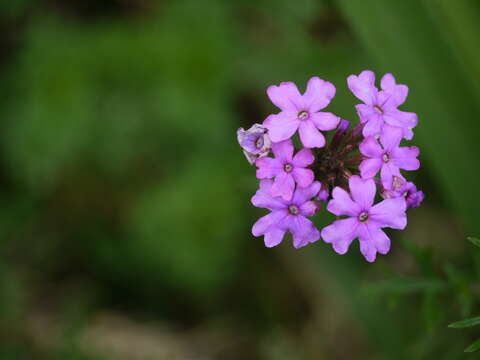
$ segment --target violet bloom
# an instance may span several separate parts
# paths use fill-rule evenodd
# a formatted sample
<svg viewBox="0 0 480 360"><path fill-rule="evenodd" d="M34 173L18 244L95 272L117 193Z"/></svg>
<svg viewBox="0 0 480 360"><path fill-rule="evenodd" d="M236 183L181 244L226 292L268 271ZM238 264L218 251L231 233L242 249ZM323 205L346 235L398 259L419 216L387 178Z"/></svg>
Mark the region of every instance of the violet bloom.
<svg viewBox="0 0 480 360"><path fill-rule="evenodd" d="M314 179L314 174L312 170L305 168L314 162L314 157L312 153L309 149L303 149L299 151L293 157L294 147L291 140L287 140L277 143L273 143L272 147L272 151L276 158L263 157L255 161L258 168L256 175L258 179L264 179L275 178L274 182L270 189L271 196L281 196L285 200L291 200L295 187L295 183L300 187L305 187L310 185Z"/></svg>
<svg viewBox="0 0 480 360"><path fill-rule="evenodd" d="M336 90L333 84L316 77L312 77L308 82L306 92L302 96L294 82L283 82L278 86L272 85L266 90L271 102L281 109L280 113L268 116L263 125L269 130L270 139L274 142L279 142L291 138L298 129L301 141L304 147L311 148L315 147L320 148L325 145L325 137L319 130L325 131L335 129L339 123L340 119L332 113L320 111L328 105L335 94Z"/></svg>
<svg viewBox="0 0 480 360"><path fill-rule="evenodd" d="M402 129L403 133L403 137L409 140L414 136L412 130L417 124L417 114L410 112L406 112L396 109L404 103L408 94L408 87L405 85L397 84L392 74L385 74L381 80L381 90L379 91L374 84L375 80L375 74L371 71L367 70L362 72L358 76L354 75L350 75L347 79L348 85L353 94L364 103L355 106L361 122L366 124L363 130L363 136L374 136L382 133L382 129L385 123Z"/></svg>
<svg viewBox="0 0 480 360"><path fill-rule="evenodd" d="M361 252L368 262L373 262L376 257L376 253L387 254L390 248L390 238L380 229L387 227L398 229L404 229L407 224L405 199L401 197L386 199L373 206L376 190L374 179L365 180L355 175L350 177L349 184L351 195L340 187L335 187L332 193L333 198L327 205L327 210L338 216L349 216L345 219L337 220L322 230L321 235L325 242L332 244L335 251L340 254L345 254L354 238L359 238Z"/></svg>
<svg viewBox="0 0 480 360"><path fill-rule="evenodd" d="M271 142L266 130L261 124L255 124L247 130L240 128L237 131L237 138L239 143L242 148L245 155L247 159L250 164L254 164L257 159L264 156L268 155L271 147Z"/></svg>
<svg viewBox="0 0 480 360"><path fill-rule="evenodd" d="M271 197L270 190L272 184L272 180L261 180L259 189L251 200L254 206L271 210L269 214L260 218L253 226L252 233L256 237L264 235L264 242L267 247L272 247L277 245L282 241L285 234L288 230L292 234L293 238L293 247L298 248L316 241L320 238L320 233L313 223L307 217L315 214L318 209L318 204L310 200L316 196L320 188L320 182L315 182L305 188L297 188L294 193L292 200L286 201L279 197Z"/></svg>
<svg viewBox="0 0 480 360"><path fill-rule="evenodd" d="M412 182L407 182L403 177L393 176L392 184L391 184L390 188L385 188L382 194L382 197L386 198L401 197L405 198L406 202L407 208L414 208L419 207L422 202L424 198L424 194L422 190L417 190L416 185Z"/></svg>
<svg viewBox="0 0 480 360"><path fill-rule="evenodd" d="M403 176L399 175L394 175L390 184L384 184L383 187L383 191L381 192L381 196L385 199L403 196L403 195L405 191L403 190L405 187L407 183L406 179Z"/></svg>
<svg viewBox="0 0 480 360"><path fill-rule="evenodd" d="M405 198L407 205L408 208L415 208L419 207L422 202L424 198L424 194L423 191L417 189L414 183L412 182L408 182L405 187L405 191L403 195Z"/></svg>
<svg viewBox="0 0 480 360"><path fill-rule="evenodd" d="M402 138L402 130L398 128L389 126L385 126L380 139L381 146L373 136L366 138L360 145L360 152L368 158L362 161L359 167L362 177L367 179L374 177L381 169L381 178L383 186L387 187L392 184L393 176L401 176L399 169L410 170L416 170L420 167L420 163L417 157L419 154L419 150L416 146L408 147L398 147Z"/></svg>

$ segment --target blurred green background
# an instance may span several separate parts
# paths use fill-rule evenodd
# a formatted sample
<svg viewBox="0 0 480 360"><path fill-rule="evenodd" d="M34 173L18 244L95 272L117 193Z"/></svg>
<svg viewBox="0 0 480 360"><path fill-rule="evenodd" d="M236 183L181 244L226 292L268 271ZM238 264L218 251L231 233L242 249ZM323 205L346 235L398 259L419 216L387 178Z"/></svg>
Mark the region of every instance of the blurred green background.
<svg viewBox="0 0 480 360"><path fill-rule="evenodd" d="M449 323L480 313L479 298L480 250L467 242L466 235L480 235L479 205L480 57L480 3L475 0L296 0L69 0L3 0L0 9L0 359L148 360L153 359L311 360L322 359L448 359L476 358L462 352L479 332L446 328ZM293 250L290 240L271 250L249 233L252 223L265 212L249 205L257 183L236 142L236 129L260 122L275 109L265 95L266 86L291 79L303 88L309 77L316 75L337 85L337 95L329 109L344 118L357 122L353 106L358 101L347 91L346 76L367 69L392 73L411 88L404 110L418 112L419 122L413 142L421 148L422 167L414 180L427 195L423 207L409 211L409 226L404 232L392 232L392 251L372 265L363 260L356 244L342 257L321 241L300 250Z"/></svg>

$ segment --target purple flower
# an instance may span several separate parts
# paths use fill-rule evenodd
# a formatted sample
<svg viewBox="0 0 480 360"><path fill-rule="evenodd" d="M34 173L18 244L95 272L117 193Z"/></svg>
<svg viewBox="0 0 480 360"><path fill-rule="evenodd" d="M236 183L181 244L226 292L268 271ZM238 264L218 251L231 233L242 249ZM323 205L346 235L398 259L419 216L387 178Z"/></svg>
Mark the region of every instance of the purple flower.
<svg viewBox="0 0 480 360"><path fill-rule="evenodd" d="M269 130L269 135L273 142L279 142L291 138L298 129L301 141L304 147L311 148L315 147L319 148L325 146L325 138L319 130L325 131L335 129L339 123L340 119L332 113L319 111L328 105L335 94L336 89L332 83L322 80L317 77L313 77L308 82L306 91L302 96L294 83L290 82L284 82L277 86L271 86L267 89L267 93L272 103L282 110L279 114L270 115L264 122L264 126Z"/></svg>
<svg viewBox="0 0 480 360"><path fill-rule="evenodd" d="M358 176L350 176L349 185L351 195L340 187L335 187L332 193L333 198L327 205L327 210L338 216L349 216L345 219L337 220L322 230L321 235L325 242L332 243L334 250L340 254L345 254L354 238L359 238L361 252L368 262L373 262L376 257L376 253L387 254L390 248L390 238L380 229L387 227L398 229L404 229L407 223L405 198L401 197L386 199L373 206L376 190L374 179L363 180Z"/></svg>
<svg viewBox="0 0 480 360"><path fill-rule="evenodd" d="M414 183L412 182L408 182L405 187L404 197L405 197L408 209L409 208L414 208L419 207L422 202L424 198L424 194L423 191L417 189Z"/></svg>
<svg viewBox="0 0 480 360"><path fill-rule="evenodd" d="M424 193L416 188L416 185L412 182L407 182L403 177L393 176L392 184L389 188L385 188L382 194L382 197L387 198L402 197L406 199L407 208L414 208L419 207L422 202L424 198Z"/></svg>
<svg viewBox="0 0 480 360"><path fill-rule="evenodd" d="M261 180L259 189L251 200L254 206L271 210L269 214L260 218L253 226L252 233L256 237L264 235L264 242L267 247L272 247L278 245L282 240L287 230L293 235L293 247L298 248L316 241L320 238L320 234L318 230L312 222L305 217L309 216L313 216L318 209L318 204L310 200L316 196L320 188L320 182L315 182L305 188L297 188L294 193L292 200L286 201L279 197L271 197L270 190L272 184L272 180Z"/></svg>
<svg viewBox="0 0 480 360"><path fill-rule="evenodd" d="M381 192L381 196L385 199L403 196L405 187L407 182L403 176L399 175L393 175L392 180L390 184L383 184L383 191Z"/></svg>
<svg viewBox="0 0 480 360"><path fill-rule="evenodd" d="M275 178L274 182L270 189L271 196L281 196L285 200L291 200L295 186L295 182L300 187L307 187L314 181L314 174L312 170L305 168L309 165L313 163L314 159L312 152L308 149L303 149L299 151L293 157L294 147L291 140L286 140L278 143L273 143L272 147L272 151L276 158L263 157L255 161L258 168L256 175L258 179L266 179Z"/></svg>
<svg viewBox="0 0 480 360"><path fill-rule="evenodd" d="M381 134L383 126L385 123L402 129L404 138L410 140L413 136L412 128L416 127L417 121L417 117L415 113L401 111L396 108L404 103L408 94L408 87L405 85L397 84L392 74L385 74L381 80L381 90L379 91L374 84L375 80L375 74L371 71L367 70L362 72L358 76L354 75L350 75L347 79L348 85L353 94L365 104L356 104L356 109L362 123L366 123L363 132L363 136L373 136Z"/></svg>
<svg viewBox="0 0 480 360"><path fill-rule="evenodd" d="M271 142L266 130L261 124L255 124L247 130L240 128L237 131L237 139L239 143L242 148L245 155L250 164L254 164L257 159L264 156L268 155L271 147Z"/></svg>
<svg viewBox="0 0 480 360"><path fill-rule="evenodd" d="M401 176L399 169L410 170L416 170L420 167L420 163L417 157L419 154L419 150L416 146L410 147L398 147L402 138L402 130L398 128L389 126L385 126L380 139L381 147L373 136L367 137L360 145L360 152L368 158L362 161L359 167L362 177L367 179L375 176L381 168L381 178L383 186L387 187L392 184L393 176Z"/></svg>

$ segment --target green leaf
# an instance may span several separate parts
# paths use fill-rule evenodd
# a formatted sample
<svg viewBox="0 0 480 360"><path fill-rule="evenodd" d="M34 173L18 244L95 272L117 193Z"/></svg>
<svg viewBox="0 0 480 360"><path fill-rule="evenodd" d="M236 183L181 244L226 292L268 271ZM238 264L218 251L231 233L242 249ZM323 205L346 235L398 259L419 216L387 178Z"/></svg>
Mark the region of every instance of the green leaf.
<svg viewBox="0 0 480 360"><path fill-rule="evenodd" d="M463 328L472 327L478 325L480 325L480 317L473 317L475 318L471 318L456 322L449 325L448 326L448 327L453 328Z"/></svg>
<svg viewBox="0 0 480 360"><path fill-rule="evenodd" d="M477 351L480 347L480 339L477 340L466 348L464 351L465 352L473 352Z"/></svg>
<svg viewBox="0 0 480 360"><path fill-rule="evenodd" d="M475 245L479 247L480 247L480 239L472 237L468 237L467 239Z"/></svg>

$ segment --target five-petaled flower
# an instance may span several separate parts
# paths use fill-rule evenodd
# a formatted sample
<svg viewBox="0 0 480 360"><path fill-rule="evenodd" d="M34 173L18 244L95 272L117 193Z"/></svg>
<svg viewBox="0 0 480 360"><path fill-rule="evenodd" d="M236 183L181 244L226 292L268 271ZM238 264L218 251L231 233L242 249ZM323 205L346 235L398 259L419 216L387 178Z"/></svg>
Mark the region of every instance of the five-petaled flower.
<svg viewBox="0 0 480 360"><path fill-rule="evenodd" d="M410 170L408 171L416 170L420 167L420 163L417 158L419 154L419 150L416 146L408 147L398 147L402 138L402 130L398 128L389 126L385 126L380 139L381 146L373 136L367 137L360 145L360 152L367 157L359 166L362 178L373 178L381 169L381 179L384 187L388 187L392 182L394 176L401 176L399 169Z"/></svg>
<svg viewBox="0 0 480 360"><path fill-rule="evenodd" d="M405 85L397 84L392 74L385 74L381 80L381 90L379 91L375 85L375 74L371 71L367 70L362 72L358 76L350 75L347 79L348 85L353 94L365 104L356 104L356 109L362 123L366 123L363 132L363 136L373 136L381 134L384 124L388 124L402 129L403 137L409 140L414 136L412 130L417 124L417 116L415 113L398 110L398 106L402 105L405 101L408 94L408 87Z"/></svg>
<svg viewBox="0 0 480 360"><path fill-rule="evenodd" d="M332 191L333 199L326 205L329 211L338 216L349 216L345 219L337 220L322 230L321 235L324 241L332 244L335 251L340 254L345 254L354 238L358 238L360 242L360 250L368 262L374 262L377 253L386 254L390 248L390 238L380 229L387 227L398 229L404 229L407 223L405 198L401 197L386 199L373 206L376 190L376 185L373 179L364 180L357 176L351 176L349 180L349 187L351 195L342 188L337 187Z"/></svg>
<svg viewBox="0 0 480 360"><path fill-rule="evenodd" d="M311 199L316 196L320 189L320 183L316 182L307 187L296 189L291 200L287 201L280 197L272 197L270 190L272 184L272 180L261 180L259 189L252 198L251 201L254 206L271 210L269 214L262 217L253 225L252 232L253 236L259 236L264 235L264 242L267 247L272 247L278 245L282 240L287 230L293 235L293 247L298 248L319 240L320 234L318 230L312 222L307 217L313 216L318 209L318 204Z"/></svg>
<svg viewBox="0 0 480 360"><path fill-rule="evenodd" d="M307 148L322 148L325 144L325 136L318 130L325 131L332 130L336 128L340 120L337 116L329 112L319 112L328 105L335 94L336 90L332 83L322 80L317 77L313 77L308 82L306 92L301 96L296 85L291 82L283 82L278 86L272 85L266 90L271 102L281 109L281 113L270 115L264 122L264 126L268 129L270 137L273 142L279 142L291 138L298 129L301 142Z"/></svg>
<svg viewBox="0 0 480 360"><path fill-rule="evenodd" d="M273 144L272 149L275 158L263 157L256 161L257 170L256 175L258 179L264 179L275 178L270 190L271 196L282 196L286 201L292 198L295 187L295 182L298 186L303 188L310 185L314 179L314 172L306 167L313 163L314 159L312 152L308 149L303 149L299 151L293 157L294 147L291 140L286 140L281 142Z"/></svg>

